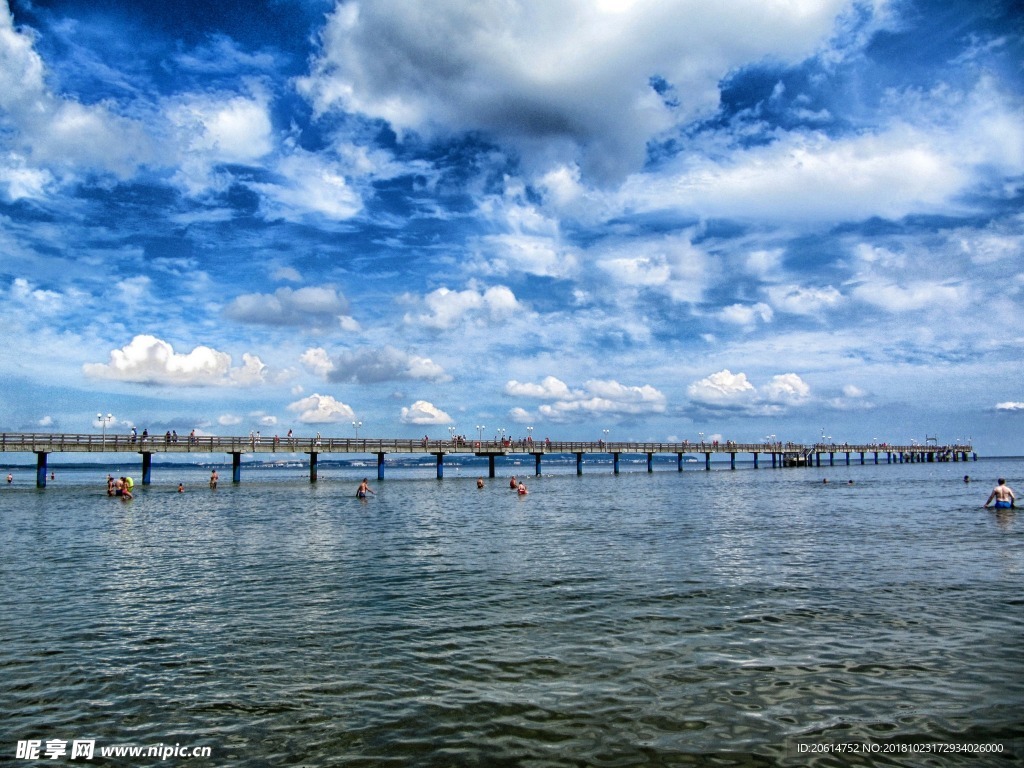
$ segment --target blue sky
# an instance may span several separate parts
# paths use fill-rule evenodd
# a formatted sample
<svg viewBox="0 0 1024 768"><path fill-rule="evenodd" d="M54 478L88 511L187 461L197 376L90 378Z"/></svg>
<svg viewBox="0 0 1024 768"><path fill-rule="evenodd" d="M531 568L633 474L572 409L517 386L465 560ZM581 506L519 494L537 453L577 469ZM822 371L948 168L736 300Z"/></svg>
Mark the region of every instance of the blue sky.
<svg viewBox="0 0 1024 768"><path fill-rule="evenodd" d="M109 429L211 434L310 434L380 436L514 435L571 439L686 439L888 441L972 439L981 454L1024 453L1024 18L1011 0L911 1L438 0L434 2L291 0L149 3L121 0L0 0L0 430L99 431L98 413L113 415Z"/></svg>

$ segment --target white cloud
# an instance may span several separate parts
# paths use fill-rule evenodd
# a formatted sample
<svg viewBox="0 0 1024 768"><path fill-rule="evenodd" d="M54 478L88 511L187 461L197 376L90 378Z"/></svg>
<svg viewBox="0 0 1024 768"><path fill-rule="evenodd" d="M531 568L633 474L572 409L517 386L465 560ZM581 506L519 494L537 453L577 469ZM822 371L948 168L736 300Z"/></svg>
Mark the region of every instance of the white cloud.
<svg viewBox="0 0 1024 768"><path fill-rule="evenodd" d="M764 399L770 402L792 404L796 404L806 401L810 395L810 386L794 373L774 375L769 383L761 387L761 394Z"/></svg>
<svg viewBox="0 0 1024 768"><path fill-rule="evenodd" d="M468 321L485 325L493 325L501 322L514 313L521 311L522 307L511 290L505 286L493 286L484 290L479 290L472 286L465 291L453 291L447 288L440 288L426 295L422 300L427 309L426 313L417 315L407 314L404 321L408 324L415 324L438 330L448 330Z"/></svg>
<svg viewBox="0 0 1024 768"><path fill-rule="evenodd" d="M279 288L274 294L248 294L237 296L225 310L225 314L232 319L248 323L281 326L303 326L322 328L337 324L349 309L348 302L333 285L293 289L288 287Z"/></svg>
<svg viewBox="0 0 1024 768"><path fill-rule="evenodd" d="M514 380L508 381L505 386L505 394L515 396L554 400L561 399L568 399L574 396L567 385L559 379L553 376L546 376L540 384L525 383Z"/></svg>
<svg viewBox="0 0 1024 768"><path fill-rule="evenodd" d="M763 302L752 305L735 304L724 307L719 311L718 316L726 322L746 328L751 328L759 322L768 323L773 319L773 309Z"/></svg>
<svg viewBox="0 0 1024 768"><path fill-rule="evenodd" d="M373 384L387 381L406 380L423 380L437 382L445 382L451 380L442 367L428 358L403 352L388 346L380 348L364 348L356 350L347 350L333 357L321 348L310 349L303 354L301 361L306 369L335 383L350 382L362 384Z"/></svg>
<svg viewBox="0 0 1024 768"><path fill-rule="evenodd" d="M242 417L231 414L225 414L217 417L217 423L222 426L236 426L243 421Z"/></svg>
<svg viewBox="0 0 1024 768"><path fill-rule="evenodd" d="M429 134L480 131L512 146L537 168L578 160L587 175L601 179L619 178L642 165L648 140L666 128L710 113L718 106L719 84L725 75L752 60L798 61L815 50L831 33L836 16L851 5L845 0L825 0L811 4L730 0L704 5L678 0L617 4L614 9L582 0L557 0L511 7L501 1L444 0L420 7L395 0L338 4L321 35L322 48L309 76L298 85L319 111L337 108L387 120L395 130ZM650 86L651 75L659 75L671 86L674 103L670 104Z"/></svg>
<svg viewBox="0 0 1024 768"><path fill-rule="evenodd" d="M511 396L552 401L539 405L535 417L523 408L513 408L510 416L520 422L535 418L558 422L583 420L596 415L615 417L663 413L666 409L666 396L651 385L633 386L625 385L613 380L587 380L580 389L571 389L562 381L549 375L539 385L510 380L505 384L505 393Z"/></svg>
<svg viewBox="0 0 1024 768"><path fill-rule="evenodd" d="M595 249L593 254L597 268L608 275L616 289L627 287L652 289L667 295L674 301L684 303L700 302L709 283L713 267L706 253L692 242L693 231L655 238L612 239Z"/></svg>
<svg viewBox="0 0 1024 768"><path fill-rule="evenodd" d="M1019 412L1024 412L1024 402L1020 402L1006 401L1007 402L996 403L995 409L999 411L1014 413Z"/></svg>
<svg viewBox="0 0 1024 768"><path fill-rule="evenodd" d="M154 158L153 147L141 124L114 114L105 103L85 105L71 98L56 95L47 88L45 65L35 49L32 34L15 29L8 2L0 4L0 127L5 129L7 146L12 150L0 164L0 180L5 181L9 198L38 197L46 192L50 179L82 171L93 171L112 174L121 179L131 176L141 164Z"/></svg>
<svg viewBox="0 0 1024 768"><path fill-rule="evenodd" d="M286 406L288 411L298 414L298 420L305 424L315 424L336 423L353 420L356 414L350 406L337 400L332 396L315 393Z"/></svg>
<svg viewBox="0 0 1024 768"><path fill-rule="evenodd" d="M756 397L756 390L744 373L733 374L727 368L689 385L687 392L688 396L693 400L704 405L716 407L737 407L746 406L752 403Z"/></svg>
<svg viewBox="0 0 1024 768"><path fill-rule="evenodd" d="M312 348L305 351L300 358L300 362L307 370L316 375L326 378L329 373L334 370L335 366L328 353L322 348Z"/></svg>
<svg viewBox="0 0 1024 768"><path fill-rule="evenodd" d="M310 216L321 217L330 221L345 221L355 216L362 210L362 199L358 192L349 184L345 169L336 162L310 153L294 150L290 154L280 159L274 167L277 177L273 183L252 183L251 187L263 195L262 204L266 218L300 222Z"/></svg>
<svg viewBox="0 0 1024 768"><path fill-rule="evenodd" d="M969 299L972 291L968 285L929 281L918 281L902 286L888 281L872 279L861 283L852 289L851 295L863 302L895 313L916 311L924 309L949 310L955 307L962 307Z"/></svg>
<svg viewBox="0 0 1024 768"><path fill-rule="evenodd" d="M404 424L427 425L443 425L450 424L454 421L448 414L427 401L421 400L415 402L409 407L401 408L400 421Z"/></svg>
<svg viewBox="0 0 1024 768"><path fill-rule="evenodd" d="M832 286L818 288L793 285L777 285L767 287L767 293L773 307L779 311L797 315L806 316L817 315L827 310L834 309L840 305L843 299L842 294Z"/></svg>
<svg viewBox="0 0 1024 768"><path fill-rule="evenodd" d="M232 367L232 356L206 346L198 346L188 353L177 353L169 343L150 335L136 335L129 344L110 353L110 360L107 364L90 363L83 365L83 371L87 376L129 382L156 385L196 386L251 386L264 381L266 368L257 356L243 354L243 367Z"/></svg>

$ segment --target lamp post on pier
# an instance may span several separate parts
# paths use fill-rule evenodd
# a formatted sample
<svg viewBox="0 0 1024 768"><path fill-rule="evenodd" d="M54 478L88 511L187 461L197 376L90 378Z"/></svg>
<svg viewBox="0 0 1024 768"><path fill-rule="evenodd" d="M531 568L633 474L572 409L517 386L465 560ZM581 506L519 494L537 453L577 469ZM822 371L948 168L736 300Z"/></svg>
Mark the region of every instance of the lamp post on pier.
<svg viewBox="0 0 1024 768"><path fill-rule="evenodd" d="M485 428L486 428L485 425L476 425L476 427L478 431L478 442L482 444L482 433Z"/></svg>
<svg viewBox="0 0 1024 768"><path fill-rule="evenodd" d="M108 423L114 419L113 415L109 413L105 416L100 413L97 414L97 419L101 424L101 444L105 444L105 430Z"/></svg>
<svg viewBox="0 0 1024 768"><path fill-rule="evenodd" d="M352 421L352 425L355 431L355 437L358 441L359 435L359 428L364 424L360 421Z"/></svg>

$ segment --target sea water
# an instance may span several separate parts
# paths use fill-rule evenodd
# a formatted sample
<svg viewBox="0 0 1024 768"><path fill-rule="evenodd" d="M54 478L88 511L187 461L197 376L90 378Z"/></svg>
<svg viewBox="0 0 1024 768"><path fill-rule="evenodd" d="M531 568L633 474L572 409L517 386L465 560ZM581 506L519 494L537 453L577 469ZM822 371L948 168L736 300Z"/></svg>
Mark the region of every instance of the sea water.
<svg viewBox="0 0 1024 768"><path fill-rule="evenodd" d="M477 489L478 467L447 467L443 481L430 468L393 470L379 483L373 469L321 469L315 485L303 469L244 470L238 485L222 467L220 487L207 488L208 468L154 467L153 482L128 502L105 495L106 468L56 470L44 491L34 488L34 469L22 470L0 493L0 763L88 764L81 749L94 745L94 764L260 766L1020 765L1024 749L1024 514L981 509L997 475L1024 491L1024 461L861 465L851 466L769 469L661 465L629 464L616 476L608 464L546 466L542 478L509 464ZM99 757L113 746L163 749L161 756ZM509 491L508 475L525 471L526 497ZM364 473L377 494L362 502L353 493Z"/></svg>

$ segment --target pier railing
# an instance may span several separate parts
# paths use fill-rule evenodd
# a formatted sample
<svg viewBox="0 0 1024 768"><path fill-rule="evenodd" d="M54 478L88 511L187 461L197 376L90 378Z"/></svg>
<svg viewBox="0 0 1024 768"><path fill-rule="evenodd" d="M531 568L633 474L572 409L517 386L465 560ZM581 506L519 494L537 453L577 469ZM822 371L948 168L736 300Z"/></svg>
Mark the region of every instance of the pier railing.
<svg viewBox="0 0 1024 768"><path fill-rule="evenodd" d="M816 443L811 445L794 443L737 443L729 441L679 442L508 440L369 438L145 435L70 433L0 433L0 452L54 453L330 453L479 454L483 455L600 453L611 454L744 454L809 455L852 453L886 453L947 455L974 452L971 444L931 445L896 445L885 443L853 444Z"/></svg>

